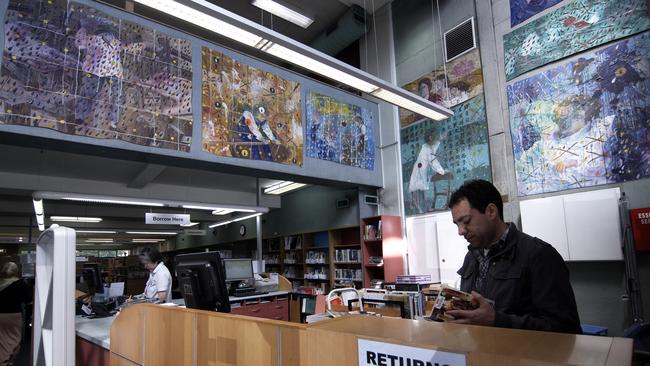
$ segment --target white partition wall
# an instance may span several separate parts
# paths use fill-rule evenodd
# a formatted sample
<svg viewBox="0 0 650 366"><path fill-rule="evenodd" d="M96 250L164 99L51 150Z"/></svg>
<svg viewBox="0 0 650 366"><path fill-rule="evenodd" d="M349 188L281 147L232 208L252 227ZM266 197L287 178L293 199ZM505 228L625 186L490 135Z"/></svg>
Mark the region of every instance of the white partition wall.
<svg viewBox="0 0 650 366"><path fill-rule="evenodd" d="M566 261L623 260L623 256L618 202L620 195L620 188L611 188L521 201L520 206L523 232L541 239L554 246Z"/></svg>
<svg viewBox="0 0 650 366"><path fill-rule="evenodd" d="M36 248L36 263L35 278L36 282L34 306L33 352L33 365L44 366L62 366L75 365L75 281L76 235L73 229L62 227L51 227L42 233L38 240Z"/></svg>
<svg viewBox="0 0 650 366"><path fill-rule="evenodd" d="M435 217L431 215L426 216L410 217L406 217L406 227L408 251L409 274L431 274L433 282L440 281L437 243L436 234L436 224Z"/></svg>
<svg viewBox="0 0 650 366"><path fill-rule="evenodd" d="M438 281L456 286L459 285L459 276L457 272L462 265L469 244L463 237L458 235L458 230L452 219L451 212L447 211L429 215L407 218L406 222L409 254L409 274L432 274L434 281Z"/></svg>

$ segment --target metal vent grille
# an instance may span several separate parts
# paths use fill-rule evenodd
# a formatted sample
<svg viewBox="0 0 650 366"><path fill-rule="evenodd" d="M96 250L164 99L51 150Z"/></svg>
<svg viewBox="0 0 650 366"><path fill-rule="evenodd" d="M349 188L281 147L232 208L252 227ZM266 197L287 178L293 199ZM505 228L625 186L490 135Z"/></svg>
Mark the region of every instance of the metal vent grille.
<svg viewBox="0 0 650 366"><path fill-rule="evenodd" d="M476 48L476 39L474 29L474 19L473 16L450 30L444 33L445 49L445 53L446 63L465 53Z"/></svg>

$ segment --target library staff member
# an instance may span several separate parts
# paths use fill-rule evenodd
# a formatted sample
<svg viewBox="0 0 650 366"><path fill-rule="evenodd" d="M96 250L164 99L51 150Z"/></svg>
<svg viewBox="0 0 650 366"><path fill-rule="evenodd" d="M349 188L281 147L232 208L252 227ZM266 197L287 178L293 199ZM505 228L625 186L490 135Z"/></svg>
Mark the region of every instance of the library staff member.
<svg viewBox="0 0 650 366"><path fill-rule="evenodd" d="M474 310L453 310L445 313L454 317L456 323L471 324L578 334L582 333L573 290L569 281L569 272L560 254L548 243L519 231L513 223L505 223L503 219L503 205L500 193L491 183L483 180L466 181L450 198L449 204L454 222L458 226L458 231L470 244L462 267L458 272L461 276L461 291L471 292L479 307ZM494 300L493 306L486 299Z"/></svg>
<svg viewBox="0 0 650 366"><path fill-rule="evenodd" d="M166 302L171 302L172 298L171 293L172 280L170 272L164 264L160 253L157 249L150 247L146 247L141 250L139 256L140 260L143 265L150 273L144 292L144 296L149 299L155 299Z"/></svg>

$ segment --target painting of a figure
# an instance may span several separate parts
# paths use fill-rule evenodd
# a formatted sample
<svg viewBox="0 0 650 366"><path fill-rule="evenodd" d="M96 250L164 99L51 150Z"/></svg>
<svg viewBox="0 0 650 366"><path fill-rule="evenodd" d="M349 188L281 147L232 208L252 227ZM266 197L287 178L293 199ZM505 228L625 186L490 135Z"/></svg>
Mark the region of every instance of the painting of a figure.
<svg viewBox="0 0 650 366"><path fill-rule="evenodd" d="M475 49L435 69L431 72L403 86L403 88L437 104L450 108L476 96L483 93L483 78L479 50ZM400 126L403 128L414 122L426 118L415 113L400 107Z"/></svg>
<svg viewBox="0 0 650 366"><path fill-rule="evenodd" d="M506 80L510 80L522 74L549 63L612 41L650 29L650 20L647 9L647 0L576 0L558 8L503 36Z"/></svg>
<svg viewBox="0 0 650 366"><path fill-rule="evenodd" d="M601 50L584 54L570 61L539 74L512 84L507 89L516 174L519 195L528 195L633 180L650 177L650 77L650 33L646 32L611 45Z"/></svg>
<svg viewBox="0 0 650 366"><path fill-rule="evenodd" d="M274 74L249 66L213 49L202 47L202 146L204 151L220 156L267 161L296 165L303 165L303 138L300 99L300 83L284 79Z"/></svg>
<svg viewBox="0 0 650 366"><path fill-rule="evenodd" d="M513 27L518 24L522 22L544 10L557 4L563 0L510 0L510 12L511 26Z"/></svg>
<svg viewBox="0 0 650 366"><path fill-rule="evenodd" d="M446 209L449 198L452 192L469 179L480 179L491 180L491 172L488 141L488 135L484 96L482 94L452 108L455 116L443 121L435 121L428 119L413 124L401 130L401 148L405 211L408 216Z"/></svg>
<svg viewBox="0 0 650 366"><path fill-rule="evenodd" d="M374 131L374 119L371 110L352 104L346 103L322 94L311 92L307 98L306 109L306 115L307 143L306 148L308 157L337 162L346 165L373 170L375 151L373 131Z"/></svg>
<svg viewBox="0 0 650 366"><path fill-rule="evenodd" d="M26 1L10 0L5 21L5 43L0 81L0 123L49 128L64 133L106 139L117 139L141 145L184 151L189 151L192 135L191 92L192 88L191 45L188 40L174 38L156 30L112 16L91 6L62 0L40 1Z"/></svg>

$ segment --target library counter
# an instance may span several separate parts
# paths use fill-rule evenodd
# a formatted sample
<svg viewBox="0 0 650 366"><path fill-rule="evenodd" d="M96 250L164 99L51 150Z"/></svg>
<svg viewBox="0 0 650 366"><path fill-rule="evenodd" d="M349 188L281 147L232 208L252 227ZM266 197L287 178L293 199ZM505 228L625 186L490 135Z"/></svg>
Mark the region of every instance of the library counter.
<svg viewBox="0 0 650 366"><path fill-rule="evenodd" d="M398 318L351 315L322 321L311 325L175 307L140 304L125 309L117 316L111 328L110 358L111 365L265 365L315 366L328 365L346 366L391 364L392 360L398 360L396 366L415 353L445 355L459 361L446 364L455 365L487 366L496 365L630 365L632 355L632 340L628 339L552 333L407 320Z"/></svg>

